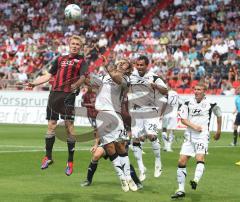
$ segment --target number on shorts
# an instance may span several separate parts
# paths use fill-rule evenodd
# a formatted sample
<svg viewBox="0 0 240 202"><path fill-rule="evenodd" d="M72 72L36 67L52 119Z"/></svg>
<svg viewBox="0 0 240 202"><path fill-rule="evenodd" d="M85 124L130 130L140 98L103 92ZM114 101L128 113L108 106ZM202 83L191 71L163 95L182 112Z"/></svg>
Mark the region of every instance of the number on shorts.
<svg viewBox="0 0 240 202"><path fill-rule="evenodd" d="M198 150L204 150L205 148L203 143L197 143L196 148Z"/></svg>
<svg viewBox="0 0 240 202"><path fill-rule="evenodd" d="M157 125L155 124L149 124L149 126L148 130L151 130L156 131L157 129Z"/></svg>

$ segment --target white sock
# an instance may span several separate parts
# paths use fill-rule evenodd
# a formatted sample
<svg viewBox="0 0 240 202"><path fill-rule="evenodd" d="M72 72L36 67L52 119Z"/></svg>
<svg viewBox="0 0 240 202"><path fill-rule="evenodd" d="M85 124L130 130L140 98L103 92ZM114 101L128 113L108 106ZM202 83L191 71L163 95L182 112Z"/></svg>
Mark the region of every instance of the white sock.
<svg viewBox="0 0 240 202"><path fill-rule="evenodd" d="M154 141L150 143L152 143L153 154L154 152L155 158L155 167L156 165L159 166L161 169L161 163L160 148L160 144L158 138Z"/></svg>
<svg viewBox="0 0 240 202"><path fill-rule="evenodd" d="M179 168L178 166L177 173L177 179L179 187L179 190L185 192L185 181L187 174L186 166L185 168Z"/></svg>
<svg viewBox="0 0 240 202"><path fill-rule="evenodd" d="M168 149L171 150L171 147L174 140L174 135L172 131L169 133L169 136L168 141L169 139L168 144Z"/></svg>
<svg viewBox="0 0 240 202"><path fill-rule="evenodd" d="M135 158L136 158L139 170L141 173L144 173L144 166L142 158L142 149L140 148L140 144L139 142L139 146L133 146L133 153Z"/></svg>
<svg viewBox="0 0 240 202"><path fill-rule="evenodd" d="M197 165L195 170L194 181L196 181L198 183L202 176L204 171L205 166L204 162L199 161L198 163L197 161Z"/></svg>
<svg viewBox="0 0 240 202"><path fill-rule="evenodd" d="M120 180L126 180L126 178L124 174L123 169L121 169L121 164L120 157L118 156L113 160L111 160L115 170Z"/></svg>
<svg viewBox="0 0 240 202"><path fill-rule="evenodd" d="M162 132L162 138L164 145L164 147L165 149L168 141L167 132Z"/></svg>
<svg viewBox="0 0 240 202"><path fill-rule="evenodd" d="M123 171L127 180L131 180L130 167L130 163L128 155L126 153L126 156L119 156L121 164L122 168L123 166Z"/></svg>

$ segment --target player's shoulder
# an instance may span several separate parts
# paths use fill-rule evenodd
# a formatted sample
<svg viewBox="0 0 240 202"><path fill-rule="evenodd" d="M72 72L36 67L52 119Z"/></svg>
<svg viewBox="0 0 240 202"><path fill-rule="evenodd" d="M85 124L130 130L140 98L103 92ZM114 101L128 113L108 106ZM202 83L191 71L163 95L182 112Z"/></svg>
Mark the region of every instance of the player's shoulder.
<svg viewBox="0 0 240 202"><path fill-rule="evenodd" d="M183 104L188 106L193 105L195 105L196 102L194 98L192 97L190 98L186 98L183 103Z"/></svg>
<svg viewBox="0 0 240 202"><path fill-rule="evenodd" d="M203 101L205 103L212 105L216 105L217 104L216 101L213 100L207 97L205 97Z"/></svg>

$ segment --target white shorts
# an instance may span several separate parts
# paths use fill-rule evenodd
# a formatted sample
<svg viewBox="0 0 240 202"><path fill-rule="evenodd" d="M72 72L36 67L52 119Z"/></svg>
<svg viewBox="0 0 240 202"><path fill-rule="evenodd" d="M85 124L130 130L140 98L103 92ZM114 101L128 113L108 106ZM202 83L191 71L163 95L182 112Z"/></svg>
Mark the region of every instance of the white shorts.
<svg viewBox="0 0 240 202"><path fill-rule="evenodd" d="M126 133L122 119L121 115L117 113L114 111L99 111L99 112L96 118L97 119L96 124L97 122L97 128L100 140L101 145L104 145L109 144L109 143L118 141L123 140L126 138Z"/></svg>
<svg viewBox="0 0 240 202"><path fill-rule="evenodd" d="M171 116L166 116L166 117L164 116L162 120L162 127L167 129L171 129L173 130L177 128L177 115L176 117L174 116L175 117Z"/></svg>
<svg viewBox="0 0 240 202"><path fill-rule="evenodd" d="M205 133L203 137L201 138L190 138L189 133L186 133L184 134L186 138L183 143L181 148L180 155L183 155L195 157L196 154L208 154L208 148L209 138L208 134ZM199 136L202 133L198 133Z"/></svg>
<svg viewBox="0 0 240 202"><path fill-rule="evenodd" d="M138 138L144 135L148 135L149 134L153 135L157 135L160 123L159 120L160 119L157 110L156 110L148 112L142 111L141 111L136 112L136 111L130 113L132 118L131 125L132 137L134 138Z"/></svg>

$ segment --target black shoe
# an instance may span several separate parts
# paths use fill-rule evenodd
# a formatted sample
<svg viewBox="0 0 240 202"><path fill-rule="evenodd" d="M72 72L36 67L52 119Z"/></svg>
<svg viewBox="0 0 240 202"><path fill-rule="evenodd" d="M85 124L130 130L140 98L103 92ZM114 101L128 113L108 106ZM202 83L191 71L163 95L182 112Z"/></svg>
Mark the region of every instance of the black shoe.
<svg viewBox="0 0 240 202"><path fill-rule="evenodd" d="M170 197L173 199L184 198L185 196L185 192L181 191L177 190L179 191L175 191L177 192Z"/></svg>
<svg viewBox="0 0 240 202"><path fill-rule="evenodd" d="M82 183L81 184L82 187L89 186L91 185L91 182L87 180L86 180Z"/></svg>
<svg viewBox="0 0 240 202"><path fill-rule="evenodd" d="M191 179L190 184L193 190L196 190L197 186L197 182L193 180L192 181Z"/></svg>

